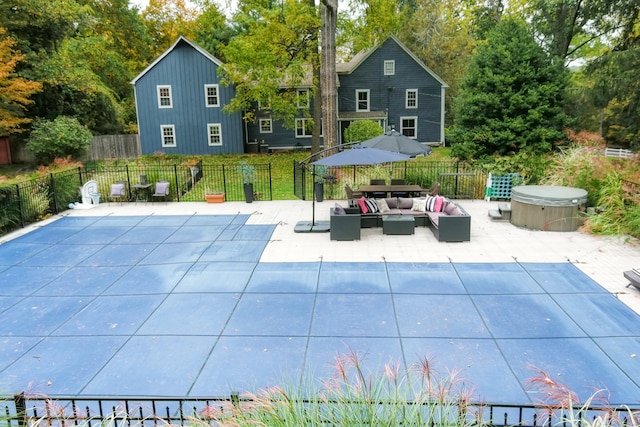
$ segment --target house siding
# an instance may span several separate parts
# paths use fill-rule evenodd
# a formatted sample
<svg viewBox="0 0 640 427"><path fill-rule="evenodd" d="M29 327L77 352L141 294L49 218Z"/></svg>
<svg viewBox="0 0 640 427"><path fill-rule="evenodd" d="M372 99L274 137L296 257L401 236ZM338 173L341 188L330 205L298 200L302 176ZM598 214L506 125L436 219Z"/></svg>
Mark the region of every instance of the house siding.
<svg viewBox="0 0 640 427"><path fill-rule="evenodd" d="M240 153L244 152L243 135L243 126L240 113L229 114L223 111L223 106L230 102L235 93L233 88L219 84L218 65L212 61L186 42L182 41L177 43L173 49L135 82L135 89L141 147L143 154L150 154L160 151L170 154L211 154ZM173 108L158 108L157 85L170 85ZM208 146L208 126L211 122L221 124L222 146ZM218 84L219 107L206 107L205 102L205 89L206 84ZM175 147L162 147L161 125L175 125Z"/></svg>
<svg viewBox="0 0 640 427"><path fill-rule="evenodd" d="M401 48L392 38L388 39L356 68L349 74L340 74L339 99L338 103L340 112L356 111L356 89L370 89L370 111L383 111L387 113L387 125L401 131L400 117L418 116L417 140L421 142L441 142L442 110L442 84L437 80ZM418 108L406 108L406 89L418 89ZM384 60L395 60L395 75L383 75Z"/></svg>

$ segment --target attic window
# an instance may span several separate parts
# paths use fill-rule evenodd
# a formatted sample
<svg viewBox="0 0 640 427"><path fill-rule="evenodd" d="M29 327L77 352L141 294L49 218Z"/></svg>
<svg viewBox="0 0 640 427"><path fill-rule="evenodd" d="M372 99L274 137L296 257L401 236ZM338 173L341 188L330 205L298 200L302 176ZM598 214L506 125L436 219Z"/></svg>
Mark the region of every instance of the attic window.
<svg viewBox="0 0 640 427"><path fill-rule="evenodd" d="M384 63L384 75L395 75L395 60L385 60Z"/></svg>
<svg viewBox="0 0 640 427"><path fill-rule="evenodd" d="M157 86L158 102L158 108L172 108L171 86L167 85L161 86Z"/></svg>

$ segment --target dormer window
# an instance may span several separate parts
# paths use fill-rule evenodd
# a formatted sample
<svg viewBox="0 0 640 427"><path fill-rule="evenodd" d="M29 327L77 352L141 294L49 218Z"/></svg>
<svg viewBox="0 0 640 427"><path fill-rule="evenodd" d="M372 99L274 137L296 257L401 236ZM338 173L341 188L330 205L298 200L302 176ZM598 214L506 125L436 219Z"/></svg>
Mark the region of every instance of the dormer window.
<svg viewBox="0 0 640 427"><path fill-rule="evenodd" d="M384 63L384 75L395 75L395 60L385 60Z"/></svg>

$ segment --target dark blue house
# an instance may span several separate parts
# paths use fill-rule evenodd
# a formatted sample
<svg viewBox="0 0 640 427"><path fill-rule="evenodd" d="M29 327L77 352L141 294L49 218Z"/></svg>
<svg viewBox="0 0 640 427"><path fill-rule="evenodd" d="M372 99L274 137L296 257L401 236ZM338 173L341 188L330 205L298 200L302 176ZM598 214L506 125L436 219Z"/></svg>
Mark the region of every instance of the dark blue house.
<svg viewBox="0 0 640 427"><path fill-rule="evenodd" d="M421 61L396 38L392 36L376 48L357 54L350 62L336 65L339 82L338 101L340 136L353 120L370 119L378 121L384 129L395 130L422 143L444 143L445 89L449 86Z"/></svg>
<svg viewBox="0 0 640 427"><path fill-rule="evenodd" d="M266 106L255 106L255 122L243 123L241 113L227 113L221 108L234 97L234 88L219 84L218 68L222 63L205 50L181 36L176 43L133 80L141 145L143 154L150 154L160 150L168 153L203 154L240 153L254 142L267 144L270 149L290 149L311 146L312 129L310 115L312 101L310 96L312 79L310 75L296 88L300 111L293 128L285 128L281 121L272 118ZM392 36L378 46L355 56L350 62L336 65L338 88L338 143L342 143L344 130L354 121L368 119L377 121L383 129L394 129L422 143L444 144L445 82L423 63L396 38Z"/></svg>
<svg viewBox="0 0 640 427"><path fill-rule="evenodd" d="M338 143L343 143L344 130L354 121L368 119L376 121L386 130L396 130L422 143L444 144L445 89L449 86L421 61L395 37L391 36L377 47L357 54L350 62L336 65L338 88L338 120L339 124ZM279 148L311 147L311 129L307 124L309 120L302 113L296 120L294 129L285 129L280 122L272 120L267 110L256 110L256 122L247 124L247 140L267 143L271 149ZM311 89L309 84L304 84L297 88L300 93L299 99L308 100L304 95Z"/></svg>
<svg viewBox="0 0 640 427"><path fill-rule="evenodd" d="M136 77L133 81L141 147L143 154L150 154L161 151L170 154L211 154L240 153L244 152L244 133L241 113L231 113L223 112L223 106L229 103L235 93L234 88L220 84L218 69L222 63L208 52L184 37L180 37L174 44Z"/></svg>

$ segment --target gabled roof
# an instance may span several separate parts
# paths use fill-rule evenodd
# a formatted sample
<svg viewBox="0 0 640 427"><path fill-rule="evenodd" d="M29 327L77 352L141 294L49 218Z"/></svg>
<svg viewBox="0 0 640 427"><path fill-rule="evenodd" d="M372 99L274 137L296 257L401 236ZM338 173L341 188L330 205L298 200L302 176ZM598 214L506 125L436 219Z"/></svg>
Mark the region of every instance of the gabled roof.
<svg viewBox="0 0 640 427"><path fill-rule="evenodd" d="M368 50L362 51L356 54L349 62L345 63L336 64L336 72L339 74L350 74L359 66L385 42L389 39L391 39L397 43L412 59L444 87L450 87L439 76L428 67L410 50L395 36L391 35L380 44Z"/></svg>
<svg viewBox="0 0 640 427"><path fill-rule="evenodd" d="M186 44L190 46L205 57L215 64L219 66L223 64L220 60L205 50L205 49L183 36L180 36L173 45L151 63L139 74L131 81L131 84L135 85L138 80L142 77L158 63L173 51L178 45L182 44Z"/></svg>

